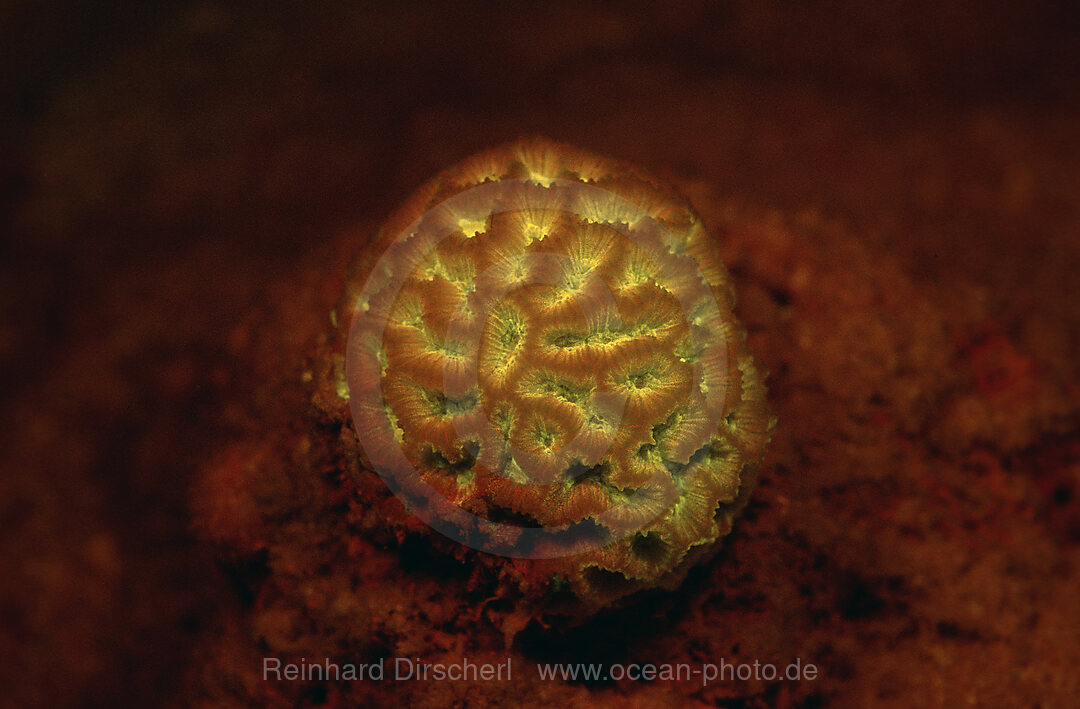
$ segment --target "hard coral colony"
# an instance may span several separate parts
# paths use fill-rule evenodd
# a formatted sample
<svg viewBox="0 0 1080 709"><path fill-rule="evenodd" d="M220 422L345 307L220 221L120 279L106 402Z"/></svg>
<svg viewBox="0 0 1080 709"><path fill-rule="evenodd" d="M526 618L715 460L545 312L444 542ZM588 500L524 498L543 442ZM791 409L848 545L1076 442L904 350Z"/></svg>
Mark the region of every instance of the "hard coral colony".
<svg viewBox="0 0 1080 709"><path fill-rule="evenodd" d="M745 346L745 333L733 316L734 289L709 233L688 203L671 188L638 168L561 144L533 138L483 152L438 175L389 218L372 244L355 257L336 316L336 344L323 363L316 402L336 420L351 416L366 470L376 469L410 509L439 531L469 547L507 557L547 590L570 594L582 608L596 609L638 590L679 585L689 568L714 551L748 497L773 426L761 376Z"/></svg>

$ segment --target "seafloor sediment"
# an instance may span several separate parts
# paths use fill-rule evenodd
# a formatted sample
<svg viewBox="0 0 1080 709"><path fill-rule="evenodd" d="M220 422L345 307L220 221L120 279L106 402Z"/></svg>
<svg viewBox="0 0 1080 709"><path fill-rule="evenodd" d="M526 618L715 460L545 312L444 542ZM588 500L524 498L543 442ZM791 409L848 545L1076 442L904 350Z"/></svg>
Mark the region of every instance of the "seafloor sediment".
<svg viewBox="0 0 1080 709"><path fill-rule="evenodd" d="M255 18L214 3L175 3L128 22L81 2L26 10L2 45L24 78L0 89L15 110L0 122L0 214L9 226L0 276L4 581L0 582L0 686L15 705L139 704L245 706L447 705L994 706L1066 705L1079 694L1076 589L1080 584L1080 364L1080 237L1075 18L1001 3L953 3L954 13L837 2L786 14L770 4L639 9L633 16L557 3L533 17L504 9L483 19L513 31L488 33L462 8L279 10ZM346 261L396 203L432 173L485 146L537 132L638 163L674 181L703 215L734 278L753 356L764 365L778 424L753 497L717 557L673 592L654 593L574 628L547 627L500 585L499 575L420 527L386 529L397 503L376 480L348 482L332 462L330 432L313 425L301 373L342 287ZM387 656L514 663L514 682L264 682L259 673L265 655L365 659ZM817 680L716 682L540 681L536 662L792 662L796 657L821 669Z"/></svg>
<svg viewBox="0 0 1080 709"><path fill-rule="evenodd" d="M220 635L203 638L210 661L194 669L207 699L284 705L309 692L326 692L330 705L395 701L439 703L470 696L470 703L605 701L671 702L744 698L801 703L825 696L843 679L847 695L876 701L883 693L932 702L954 672L965 673L965 694L1004 692L1015 680L979 673L989 653L1034 673L1031 646L1064 644L1072 618L1047 619L1048 610L1071 615L1068 586L1047 586L1045 578L1061 568L1054 535L1067 534L1044 492L1067 484L1077 449L1066 437L1076 398L1007 336L978 291L950 284L915 284L888 255L869 249L842 223L816 215L755 212L726 200L704 181L685 184L716 233L717 246L736 278L751 348L770 370L771 398L780 420L758 489L720 556L675 592L653 594L573 629L551 629L493 563L402 518L403 511L374 472L355 484L335 454L343 433L303 423L311 392L301 381L302 364L331 304L314 296L301 305L295 293L318 293L323 264L279 288L283 300L235 336L250 344L236 356L280 375L255 386L251 435L211 464L195 496L201 534L222 545L252 596L250 609ZM268 683L261 680L261 657L377 659L418 656L429 662L499 662L509 656L517 669L514 682L412 682ZM541 683L535 662L720 662L814 662L827 677L798 683L738 681L703 687L697 678L653 688L632 682ZM346 243L365 238L362 232L345 232ZM867 655L880 643L879 666Z"/></svg>

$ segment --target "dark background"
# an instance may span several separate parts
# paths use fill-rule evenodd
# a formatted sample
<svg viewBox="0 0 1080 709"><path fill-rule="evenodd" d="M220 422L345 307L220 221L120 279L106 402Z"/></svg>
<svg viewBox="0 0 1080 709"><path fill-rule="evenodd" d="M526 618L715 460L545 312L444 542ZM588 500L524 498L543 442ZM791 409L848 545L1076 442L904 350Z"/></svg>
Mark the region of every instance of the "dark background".
<svg viewBox="0 0 1080 709"><path fill-rule="evenodd" d="M188 531L186 495L192 472L222 438L230 332L292 266L350 224L374 224L428 175L475 150L530 132L563 139L687 179L708 181L724 194L782 212L811 208L842 219L868 243L896 257L916 280L969 282L987 292L1008 332L1020 341L1057 343L1046 356L1064 375L1076 378L1080 291L1080 13L1068 3L818 1L628 3L609 8L568 2L372 4L14 2L0 7L0 362L2 486L0 492L4 581L0 583L0 679L17 703L151 703L181 696L192 641L233 593Z"/></svg>

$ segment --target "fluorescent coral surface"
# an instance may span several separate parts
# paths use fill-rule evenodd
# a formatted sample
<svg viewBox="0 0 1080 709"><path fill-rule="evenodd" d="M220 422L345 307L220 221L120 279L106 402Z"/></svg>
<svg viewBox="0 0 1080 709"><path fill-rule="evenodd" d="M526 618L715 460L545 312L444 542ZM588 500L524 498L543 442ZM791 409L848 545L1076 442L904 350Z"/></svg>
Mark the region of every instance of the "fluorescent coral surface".
<svg viewBox="0 0 1080 709"><path fill-rule="evenodd" d="M344 350L325 377L321 399L332 413L348 402L366 463L381 473L414 511L442 533L475 548L506 556L533 559L532 574L597 605L643 587L673 584L729 530L752 485L772 427L761 376L745 348L745 333L732 316L734 293L711 236L685 199L641 170L567 146L532 138L476 155L429 182L383 226L375 246L357 256L337 318Z"/></svg>
<svg viewBox="0 0 1080 709"><path fill-rule="evenodd" d="M1076 706L1080 688L1080 208L1080 5L972 0L909 3L815 2L273 3L141 2L6 2L1 22L0 261L0 560L0 705L21 707L412 708L532 707L874 709ZM543 567L557 561L488 555L433 530L371 469L352 423L344 361L349 315L340 304L351 256L371 248L387 215L429 178L479 150L537 133L644 165L687 196L707 226L738 295L737 312L778 420L750 497L727 537L673 589L627 595L575 624L560 618L586 604ZM818 668L817 678L633 679L614 667L789 664ZM513 679L393 680L395 662L513 664ZM386 680L266 677L264 663L385 663ZM491 510L482 494L467 504L483 519L524 526L523 513ZM555 664L600 670L595 675L541 674ZM348 278L357 298L367 278Z"/></svg>

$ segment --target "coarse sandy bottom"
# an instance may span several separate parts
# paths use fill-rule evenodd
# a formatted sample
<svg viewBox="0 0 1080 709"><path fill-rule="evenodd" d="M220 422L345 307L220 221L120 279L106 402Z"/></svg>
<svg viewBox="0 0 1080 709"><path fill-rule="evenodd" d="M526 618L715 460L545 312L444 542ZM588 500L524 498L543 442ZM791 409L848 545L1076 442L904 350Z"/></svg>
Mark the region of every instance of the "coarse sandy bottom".
<svg viewBox="0 0 1080 709"><path fill-rule="evenodd" d="M92 51L75 47L37 74L0 150L6 265L0 273L2 414L0 687L14 705L323 706L1070 706L1080 694L1080 363L1080 157L1078 92L1059 78L1071 20L990 6L976 23L958 1L954 18L924 13L900 30L889 10L867 11L838 26L844 2L787 15L768 3L715 12L696 2L622 17L556 3L535 17L500 9L483 20L513 32L479 32L469 9L275 11L255 19L206 1L152 11L138 32L120 22ZM312 428L300 370L341 289L346 258L421 180L477 149L536 132L641 164L677 184L703 216L734 279L751 352L769 372L769 398L779 420L754 495L717 555L672 592L654 592L569 629L525 617L490 569L420 529L389 531L381 521L398 513L376 479L347 485L310 452L333 448L332 432ZM815 666L816 678L625 679L616 666L755 664ZM387 664L384 680L264 680L264 660ZM433 663L510 663L513 679L393 680L393 657ZM61 56L57 43L79 28L30 16L30 26L56 28L17 45ZM541 679L540 663L596 663L606 675L592 679ZM860 39L868 29L884 32L880 45Z"/></svg>

